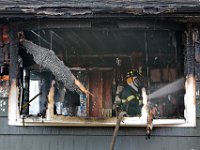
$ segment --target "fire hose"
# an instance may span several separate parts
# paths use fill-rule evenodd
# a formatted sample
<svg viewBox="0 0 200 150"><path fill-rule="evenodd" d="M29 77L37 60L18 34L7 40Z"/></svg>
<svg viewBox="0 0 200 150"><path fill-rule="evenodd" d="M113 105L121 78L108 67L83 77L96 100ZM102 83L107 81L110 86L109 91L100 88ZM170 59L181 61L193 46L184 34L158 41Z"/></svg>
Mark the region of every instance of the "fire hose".
<svg viewBox="0 0 200 150"><path fill-rule="evenodd" d="M108 150L114 150L114 148L116 140L117 135L119 130L120 124L126 114L126 112L120 112L118 118L117 116L117 120L113 134L112 139L110 146L110 149Z"/></svg>

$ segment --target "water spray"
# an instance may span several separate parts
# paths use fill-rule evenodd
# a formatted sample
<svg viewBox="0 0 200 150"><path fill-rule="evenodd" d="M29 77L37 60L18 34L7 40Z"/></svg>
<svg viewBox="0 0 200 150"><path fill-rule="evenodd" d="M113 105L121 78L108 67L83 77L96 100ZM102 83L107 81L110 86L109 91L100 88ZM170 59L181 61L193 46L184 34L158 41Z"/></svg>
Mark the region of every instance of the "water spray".
<svg viewBox="0 0 200 150"><path fill-rule="evenodd" d="M157 98L162 96L166 96L168 94L176 92L184 88L184 84L185 80L183 77L179 79L169 84L168 84L161 88L157 90L150 94L149 94L148 98L151 99Z"/></svg>
<svg viewBox="0 0 200 150"><path fill-rule="evenodd" d="M168 95L169 94L176 92L184 88L185 79L183 77L179 79L169 84L168 84L161 88L148 95L148 102L149 100L148 109L147 126L146 131L147 139L151 138L150 137L151 132L153 128L153 119L156 115L158 113L157 108L157 106L156 105L152 105L150 101L151 100L157 98Z"/></svg>

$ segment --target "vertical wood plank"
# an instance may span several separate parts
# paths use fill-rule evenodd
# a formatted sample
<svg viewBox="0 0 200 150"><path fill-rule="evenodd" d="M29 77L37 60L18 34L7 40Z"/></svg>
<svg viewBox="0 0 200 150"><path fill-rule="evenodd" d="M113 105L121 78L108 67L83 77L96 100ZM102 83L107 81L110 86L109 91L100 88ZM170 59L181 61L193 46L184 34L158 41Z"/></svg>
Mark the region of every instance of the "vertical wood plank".
<svg viewBox="0 0 200 150"><path fill-rule="evenodd" d="M112 108L112 72L110 71L104 71L103 74L103 94L104 104L104 108L108 108L108 109Z"/></svg>
<svg viewBox="0 0 200 150"><path fill-rule="evenodd" d="M89 84L90 90L94 95L94 97L91 97L90 95L90 116L93 117L101 117L102 115L101 111L102 109L103 100L102 95L103 95L102 92L103 86L102 73L99 71L92 71L90 74Z"/></svg>

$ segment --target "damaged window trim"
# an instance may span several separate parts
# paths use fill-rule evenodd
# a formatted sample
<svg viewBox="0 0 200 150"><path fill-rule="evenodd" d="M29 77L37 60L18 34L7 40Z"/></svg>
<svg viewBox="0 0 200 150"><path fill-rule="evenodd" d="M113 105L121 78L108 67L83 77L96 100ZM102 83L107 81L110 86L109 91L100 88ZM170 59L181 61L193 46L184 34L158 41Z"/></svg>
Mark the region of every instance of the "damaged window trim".
<svg viewBox="0 0 200 150"><path fill-rule="evenodd" d="M18 87L17 86L17 82L15 78L11 78L11 86L9 96L9 125L26 126L115 126L116 124L116 117L114 117L107 119L99 120L91 119L87 119L75 117L68 117L70 118L64 117L59 117L53 118L50 114L50 120L39 117L31 117L23 119L20 119L20 116L18 110L18 105L16 99L18 99L19 91ZM185 100L185 119L154 119L153 122L154 126L165 127L195 127L196 125L196 111L195 106L196 108L195 101L195 79L194 75L190 74L186 77L185 85L186 87L186 92L184 100ZM141 117L124 117L123 122L122 121L121 126L140 126L145 127L147 124L147 112L144 112L144 115ZM17 39L10 39L15 41ZM16 60L12 60L16 62L18 61ZM12 50L12 45L11 48ZM50 102L49 105L51 104ZM146 107L145 105L144 108Z"/></svg>
<svg viewBox="0 0 200 150"><path fill-rule="evenodd" d="M17 107L13 107L17 105L17 104L10 106L10 101L16 98L17 96L17 91L19 90L13 91L14 87L12 85L9 101L9 107L13 109L11 113L9 108L9 115L9 116L13 116L9 119L9 125L24 126L115 126L117 117L114 117L106 119L99 120L91 119L86 119L78 117L69 117L50 115L49 117L47 114L47 119L45 119L41 117L31 117L23 119L21 119L19 113L15 113L18 112ZM196 125L196 115L194 110L196 110L195 107L194 103L187 103L185 113L188 114L185 119L154 119L153 122L153 126L156 127L195 127ZM147 125L147 117L146 119L145 114L144 112L144 116L139 118L140 117L124 117L123 121L120 126L129 127L146 127ZM195 89L195 79L192 75L186 79L186 84L188 84L186 88L187 93L186 91L185 100L189 97L193 97L193 101L195 101L195 93L190 89ZM13 81L14 86L15 85L15 81ZM52 107L53 106L48 106L48 108ZM16 111L14 111L14 108L16 108ZM195 115L195 118L191 117ZM51 105L51 103L48 104ZM48 113L51 114L51 112ZM145 105L144 108L146 107Z"/></svg>

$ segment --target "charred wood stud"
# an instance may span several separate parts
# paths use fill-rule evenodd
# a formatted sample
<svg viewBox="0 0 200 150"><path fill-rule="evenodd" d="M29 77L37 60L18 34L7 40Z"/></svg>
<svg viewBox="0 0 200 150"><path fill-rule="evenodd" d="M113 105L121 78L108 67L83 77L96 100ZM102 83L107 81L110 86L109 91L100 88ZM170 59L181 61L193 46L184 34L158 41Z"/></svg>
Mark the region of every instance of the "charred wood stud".
<svg viewBox="0 0 200 150"><path fill-rule="evenodd" d="M51 86L48 96L48 108L47 106L46 116L47 120L52 118L54 115L54 101L55 89L54 85L55 87L55 81L53 80L51 84Z"/></svg>
<svg viewBox="0 0 200 150"><path fill-rule="evenodd" d="M9 34L10 44L9 48L10 52L10 61L11 59L9 69L10 79L13 80L11 79L16 79L17 75L17 66L18 62L17 64L18 57L17 59L18 53L18 41L19 43L17 33L17 27L13 25L10 25L9 28Z"/></svg>

